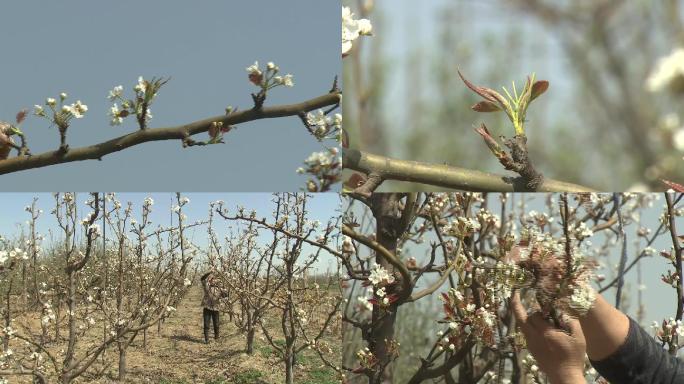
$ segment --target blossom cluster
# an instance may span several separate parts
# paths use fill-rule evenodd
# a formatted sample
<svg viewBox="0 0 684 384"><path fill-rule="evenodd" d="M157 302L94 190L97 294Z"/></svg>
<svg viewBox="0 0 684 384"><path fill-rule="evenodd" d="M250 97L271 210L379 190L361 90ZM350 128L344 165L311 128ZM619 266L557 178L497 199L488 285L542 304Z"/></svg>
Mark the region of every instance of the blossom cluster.
<svg viewBox="0 0 684 384"><path fill-rule="evenodd" d="M662 322L654 321L651 326L655 333L656 338L664 344L666 344L678 349L680 346L680 338L684 338L684 325L681 320L675 320L673 317L668 319L664 319Z"/></svg>
<svg viewBox="0 0 684 384"><path fill-rule="evenodd" d="M88 110L88 107L79 100L71 104L65 104L64 102L69 96L63 92L59 96L59 102L54 98L47 98L45 104L51 112L52 116L48 116L47 112L43 106L39 105L34 105L34 115L45 118L56 125L61 129L65 130L69 126L69 122L74 118L79 119L83 117Z"/></svg>
<svg viewBox="0 0 684 384"><path fill-rule="evenodd" d="M394 276L389 273L385 268L378 264L375 264L372 268L369 275L368 280L373 286L379 287L391 284L395 281Z"/></svg>
<svg viewBox="0 0 684 384"><path fill-rule="evenodd" d="M110 120L110 125L114 126L123 124L123 119L131 115L135 116L141 129L146 128L146 124L153 118L150 107L156 97L159 90L169 79L153 78L150 80L146 80L140 75L137 83L133 88L135 95L133 99L126 99L123 94L124 88L122 85L115 86L109 93L107 97L109 101L114 102L108 113ZM121 103L120 108L118 103Z"/></svg>
<svg viewBox="0 0 684 384"><path fill-rule="evenodd" d="M356 298L358 302L357 307L360 312L372 311L373 305L377 305L381 308L386 308L391 304L396 301L398 295L388 293L388 289L391 290L396 281L394 276L386 269L379 264L375 264L371 269L366 283L367 289L367 293Z"/></svg>
<svg viewBox="0 0 684 384"><path fill-rule="evenodd" d="M319 110L313 113L311 112L307 113L306 118L307 125L310 129L312 134L320 141L327 139L333 139L340 142L340 138L342 126L342 114L336 113L331 117L322 110Z"/></svg>
<svg viewBox="0 0 684 384"><path fill-rule="evenodd" d="M596 267L595 263L587 260L578 247L571 247L571 255L566 254L564 239L556 240L549 233L542 234L534 229L524 229L521 233L521 239L508 255L509 259L528 271L534 273L535 281L533 287L536 292L536 297L541 307L542 313L548 315L558 311L578 316L584 315L592 306L596 297L590 282L595 280L594 270Z"/></svg>
<svg viewBox="0 0 684 384"><path fill-rule="evenodd" d="M473 218L457 217L456 220L446 224L442 229L442 230L445 235L454 236L459 238L463 238L468 236L474 233L480 229L481 225L479 221Z"/></svg>
<svg viewBox="0 0 684 384"><path fill-rule="evenodd" d="M355 19L353 14L350 8L346 6L342 8L342 53L343 57L349 54L353 46L354 41L361 36L369 36L372 32L372 23L367 19Z"/></svg>
<svg viewBox="0 0 684 384"><path fill-rule="evenodd" d="M338 147L332 147L320 152L314 152L308 158L304 160L304 166L297 169L296 172L300 174L307 174L313 176L307 181L306 188L308 192L321 192L328 191L332 185L339 181L341 176L342 162L339 153Z"/></svg>
<svg viewBox="0 0 684 384"><path fill-rule="evenodd" d="M268 62L265 69L261 69L257 60L254 64L246 68L250 82L259 87L265 92L273 88L278 86L293 87L294 85L293 75L289 74L283 75L279 75L280 68L272 62Z"/></svg>
<svg viewBox="0 0 684 384"><path fill-rule="evenodd" d="M28 260L28 256L27 252L19 248L14 248L8 251L4 250L0 250L0 264L4 263L8 260Z"/></svg>
<svg viewBox="0 0 684 384"><path fill-rule="evenodd" d="M497 321L497 316L495 312L499 304L497 296L486 296L479 306L475 302L474 297L464 295L459 289L453 288L446 292L441 294L441 299L443 303L444 319L442 321L448 324L447 332L439 331L437 336L441 337L438 348L442 350L454 351L462 342L468 336L474 337L485 345L490 346L494 346L496 342L495 338Z"/></svg>

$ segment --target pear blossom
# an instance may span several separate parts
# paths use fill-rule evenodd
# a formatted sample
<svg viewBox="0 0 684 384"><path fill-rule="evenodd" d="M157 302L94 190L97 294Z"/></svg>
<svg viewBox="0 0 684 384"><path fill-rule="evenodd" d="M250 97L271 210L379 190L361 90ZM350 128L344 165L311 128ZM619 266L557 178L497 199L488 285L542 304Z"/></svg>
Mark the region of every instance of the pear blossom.
<svg viewBox="0 0 684 384"><path fill-rule="evenodd" d="M147 83L142 76L139 76L138 80L138 84L134 87L134 90L135 92L144 94L146 91L147 87Z"/></svg>
<svg viewBox="0 0 684 384"><path fill-rule="evenodd" d="M64 105L62 108L62 112L69 114L78 119L82 118L84 114L88 111L88 107L79 100L77 102L70 105Z"/></svg>
<svg viewBox="0 0 684 384"><path fill-rule="evenodd" d="M116 100L117 98L121 98L123 93L123 87L124 86L120 85L115 87L111 90L109 92L108 98L111 102L112 101Z"/></svg>
<svg viewBox="0 0 684 384"><path fill-rule="evenodd" d="M254 74L257 75L261 75L262 73L259 67L258 61L254 61L256 62L252 65L246 68L246 70L250 75Z"/></svg>
<svg viewBox="0 0 684 384"><path fill-rule="evenodd" d="M651 92L658 92L669 87L676 86L678 82L684 81L684 48L676 48L668 55L659 59L654 68L649 75L646 81L646 89Z"/></svg>
<svg viewBox="0 0 684 384"><path fill-rule="evenodd" d="M246 70L248 73L248 77L251 82L259 87L262 83L263 79L263 74L259 67L258 61L254 61L256 62L252 65L246 68Z"/></svg>
<svg viewBox="0 0 684 384"><path fill-rule="evenodd" d="M352 48L355 40L361 36L370 35L372 31L372 27L371 22L367 19L354 19L354 15L351 11L349 7L342 7L342 55L344 56L348 55Z"/></svg>
<svg viewBox="0 0 684 384"><path fill-rule="evenodd" d="M113 126L117 125L121 125L123 121L123 119L120 114L122 110L119 110L118 106L115 102L110 109L109 114L110 117L111 115L110 125Z"/></svg>
<svg viewBox="0 0 684 384"><path fill-rule="evenodd" d="M294 86L293 75L289 74L284 75L286 76L276 76L274 79L275 82L279 84L283 85L287 87L292 87Z"/></svg>
<svg viewBox="0 0 684 384"><path fill-rule="evenodd" d="M388 272L385 268L378 264L375 264L371 270L368 280L370 281L373 286L384 285L390 284L394 282L394 277L388 273Z"/></svg>

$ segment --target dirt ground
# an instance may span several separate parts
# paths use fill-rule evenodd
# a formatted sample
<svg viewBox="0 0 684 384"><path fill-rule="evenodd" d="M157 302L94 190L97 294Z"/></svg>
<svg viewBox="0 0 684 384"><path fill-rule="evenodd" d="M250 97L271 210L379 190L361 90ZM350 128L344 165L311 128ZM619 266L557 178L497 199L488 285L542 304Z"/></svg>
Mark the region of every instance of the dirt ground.
<svg viewBox="0 0 684 384"><path fill-rule="evenodd" d="M284 366L273 353L273 349L261 335L257 332L255 343L255 352L252 356L245 354L245 338L229 320L227 314L222 314L221 323L221 338L204 345L202 325L201 293L199 288L193 288L178 307L174 315L166 320L159 335L155 326L148 331L147 349L143 349L141 336L128 349L127 359L128 371L126 383L149 383L170 384L201 383L220 384L225 383L254 384L284 383ZM307 352L299 361L295 382L306 384L330 384L338 382L333 371L323 366L314 353ZM75 383L114 383L117 376L117 356L116 345L107 350L110 366L105 369L105 376L98 378L84 376L78 379ZM10 383L19 383L24 382L17 378L8 378Z"/></svg>

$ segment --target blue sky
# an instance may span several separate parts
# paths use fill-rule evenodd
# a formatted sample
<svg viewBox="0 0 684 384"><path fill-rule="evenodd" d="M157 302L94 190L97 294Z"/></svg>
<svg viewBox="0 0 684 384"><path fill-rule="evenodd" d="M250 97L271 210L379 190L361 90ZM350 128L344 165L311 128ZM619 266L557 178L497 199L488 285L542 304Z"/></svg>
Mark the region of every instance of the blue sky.
<svg viewBox="0 0 684 384"><path fill-rule="evenodd" d="M107 113L111 104L106 98L110 89L121 84L129 98L138 77L168 76L172 79L160 92L152 108L153 118L149 127L172 126L222 114L228 104L246 110L253 105L250 94L257 89L248 81L245 68L257 60L263 64L272 60L286 73L294 74L295 88L275 88L269 95L266 105L300 102L324 94L330 89L334 76L341 73L340 42L340 7L338 2L314 0L209 1L191 2L172 0L98 2L75 0L52 2L26 0L2 3L0 21L0 44L3 48L3 64L0 73L0 120L12 121L17 110L39 104L63 91L69 94L68 102L83 101L90 109L83 119L72 121L67 142L73 147L89 145L135 131L134 121L128 118L122 127L110 127ZM65 164L1 176L0 191L94 190L145 191L189 190L196 191L254 191L299 190L307 179L294 172L310 154L323 148L306 130L297 117L253 122L241 125L225 137L226 144L182 149L180 141L149 143L92 161ZM57 149L59 142L58 131L42 118L30 117L23 127L33 153Z"/></svg>
<svg viewBox="0 0 684 384"><path fill-rule="evenodd" d="M0 235L11 240L21 233L21 227L27 228L26 221L30 219L30 214L24 211L24 207L31 204L34 197L39 198L37 206L44 211L37 223L38 232L43 234L48 238L48 230L59 233L56 221L50 212L55 207L54 196L50 193L1 193L0 198ZM209 202L223 200L227 209L234 214L237 206L243 206L247 210L256 210L258 217L270 218L273 207L272 200L274 196L270 193L185 193L181 194L191 200L183 208L189 223L208 219ZM171 209L175 204L175 193L122 193L115 196L125 208L127 202L133 203L133 216L140 222L142 201L148 196L155 199L151 215L152 228L169 226L171 222ZM312 195L307 204L310 220L319 220L324 226L331 217L339 215L340 197L335 193L320 193ZM202 249L206 250L207 240L206 225L191 229L186 234L191 241ZM236 223L215 217L214 228L220 239L236 228ZM336 265L334 257L324 252L315 267L320 271L335 271ZM77 193L78 207L81 217L91 211L84 203L89 193ZM265 233L263 239L270 240L269 233ZM305 254L313 249L309 247L305 247Z"/></svg>

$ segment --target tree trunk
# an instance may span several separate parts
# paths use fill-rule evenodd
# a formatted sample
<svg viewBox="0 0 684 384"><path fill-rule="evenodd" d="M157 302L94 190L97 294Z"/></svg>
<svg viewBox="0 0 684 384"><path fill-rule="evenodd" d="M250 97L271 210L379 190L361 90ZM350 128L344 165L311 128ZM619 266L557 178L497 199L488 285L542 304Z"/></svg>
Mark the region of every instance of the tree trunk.
<svg viewBox="0 0 684 384"><path fill-rule="evenodd" d="M291 347L288 347L286 353L285 359L286 371L286 378L285 383L288 384L293 384L294 376L294 354Z"/></svg>
<svg viewBox="0 0 684 384"><path fill-rule="evenodd" d="M124 342L119 342L118 345L119 351L118 374L118 379L121 383L125 380L126 374L126 350L127 350L126 346Z"/></svg>
<svg viewBox="0 0 684 384"><path fill-rule="evenodd" d="M250 355L252 355L254 351L253 350L255 330L254 326L250 323L248 326L247 334L247 338L246 353Z"/></svg>
<svg viewBox="0 0 684 384"><path fill-rule="evenodd" d="M396 215L398 202L401 198L401 194L390 194L378 193L371 198L373 208L372 209L376 222L377 242L391 253L396 254L398 239L403 233L404 229L399 225L400 220ZM397 307L393 305L384 310L375 304L372 314L374 326L368 338L369 349L382 365L392 359L389 352L389 344L394 338ZM381 374L372 381L376 383L393 383L392 369L390 363ZM392 275L398 278L392 265L380 255L376 255L375 261Z"/></svg>

